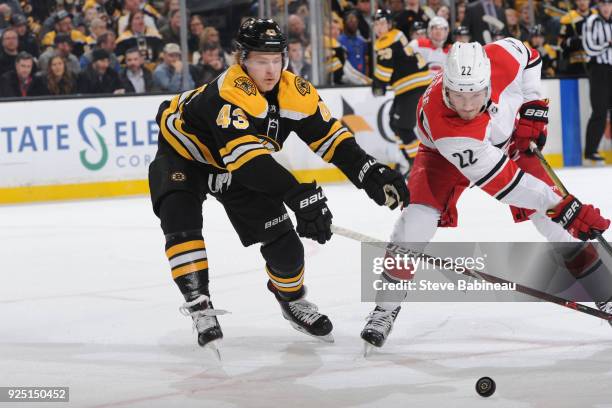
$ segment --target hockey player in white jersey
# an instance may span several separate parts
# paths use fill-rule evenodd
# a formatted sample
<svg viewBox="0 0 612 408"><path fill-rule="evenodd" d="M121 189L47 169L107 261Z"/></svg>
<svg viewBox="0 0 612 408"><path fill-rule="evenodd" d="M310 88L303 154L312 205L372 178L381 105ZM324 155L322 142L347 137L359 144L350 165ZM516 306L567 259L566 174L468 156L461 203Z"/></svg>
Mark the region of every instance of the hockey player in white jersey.
<svg viewBox="0 0 612 408"><path fill-rule="evenodd" d="M450 49L450 45L446 43L449 33L449 26L447 20L438 16L431 19L427 28L427 37L412 40L409 45L415 52L420 54L425 60L431 72L432 77L436 74L441 71L444 66L448 53Z"/></svg>
<svg viewBox="0 0 612 408"><path fill-rule="evenodd" d="M438 227L453 227L457 225L457 201L463 191L471 185L476 186L503 203L510 205L516 222L531 220L538 231L550 242L568 242L591 239L608 228L611 222L601 216L599 209L581 202L572 195L562 197L536 157L529 151L532 140L542 149L546 141L548 116L548 105L542 96L540 74L541 60L537 51L529 48L516 39L506 38L483 47L478 43L454 43L442 73L438 73L422 97L417 108L417 134L421 143L408 183L411 196L410 204L404 208L390 239L395 243L427 243L432 239ZM407 292L393 293L377 292L377 307L371 312L361 336L367 343L380 347L386 341ZM402 271L394 270L382 274L383 279L393 282L403 281ZM600 309L612 313L612 286L605 300L596 304Z"/></svg>

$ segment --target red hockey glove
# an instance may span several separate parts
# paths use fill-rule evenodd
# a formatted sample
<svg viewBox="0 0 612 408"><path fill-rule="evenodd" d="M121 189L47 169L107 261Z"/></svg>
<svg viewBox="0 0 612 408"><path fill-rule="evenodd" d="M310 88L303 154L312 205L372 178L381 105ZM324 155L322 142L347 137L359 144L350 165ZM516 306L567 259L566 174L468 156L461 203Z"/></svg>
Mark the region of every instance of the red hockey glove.
<svg viewBox="0 0 612 408"><path fill-rule="evenodd" d="M519 111L520 118L514 130L513 136L516 147L520 152L526 152L531 154L530 145L530 141L534 141L540 150L543 148L546 142L548 118L548 100L533 100L522 105Z"/></svg>
<svg viewBox="0 0 612 408"><path fill-rule="evenodd" d="M555 207L547 211L547 215L555 222L558 223L574 237L584 241L595 238L597 233L601 233L607 229L610 225L610 220L606 219L600 215L600 210L589 204L584 205L572 195L568 195Z"/></svg>

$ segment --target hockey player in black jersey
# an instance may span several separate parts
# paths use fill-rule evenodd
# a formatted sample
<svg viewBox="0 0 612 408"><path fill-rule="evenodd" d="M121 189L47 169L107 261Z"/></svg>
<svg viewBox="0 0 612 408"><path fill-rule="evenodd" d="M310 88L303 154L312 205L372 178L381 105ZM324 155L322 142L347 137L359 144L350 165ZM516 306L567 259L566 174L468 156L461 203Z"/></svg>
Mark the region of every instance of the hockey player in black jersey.
<svg viewBox="0 0 612 408"><path fill-rule="evenodd" d="M181 312L192 317L198 332L198 342L202 347L223 337L217 317L222 311L214 309L210 300L208 262L202 231L202 204L208 194L220 201L244 246L260 243L268 279L268 287L280 304L283 316L298 330L323 340L331 340L332 322L318 311L316 306L305 299L304 274L304 251L299 236L315 240L322 244L330 239L332 216L322 190L315 182L301 183L269 154L280 149L292 130L322 159L337 166L357 188L363 189L377 204L393 208L407 204L409 194L400 174L377 162L358 146L349 130L333 117L313 86L306 80L287 71L286 39L274 21L263 19L248 19L241 25L236 42L237 52L236 63L207 85L180 94L161 104L157 117L160 133L158 152L149 169L149 182L154 211L160 219L173 278L185 299ZM284 205L295 213L297 224L295 230Z"/></svg>
<svg viewBox="0 0 612 408"><path fill-rule="evenodd" d="M417 152L419 142L414 131L416 123L416 108L420 97L431 81L431 75L425 60L408 45L408 40L402 31L391 27L391 15L387 10L379 9L374 16L374 31L377 38L374 46L376 57L372 90L375 96L385 95L387 84L390 84L394 94L393 104L390 113L390 126L400 140L400 150L411 165ZM407 171L401 170L407 177Z"/></svg>

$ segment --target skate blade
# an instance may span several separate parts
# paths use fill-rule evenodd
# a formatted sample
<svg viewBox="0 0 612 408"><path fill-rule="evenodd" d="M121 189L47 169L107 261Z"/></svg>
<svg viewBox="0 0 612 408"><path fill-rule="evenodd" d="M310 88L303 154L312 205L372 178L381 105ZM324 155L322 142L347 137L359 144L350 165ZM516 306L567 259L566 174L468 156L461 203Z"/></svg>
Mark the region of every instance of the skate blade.
<svg viewBox="0 0 612 408"><path fill-rule="evenodd" d="M215 339L217 340L213 340L206 344L203 348L210 350L213 354L218 360L220 362L222 361L222 357L220 351L221 340L219 339Z"/></svg>
<svg viewBox="0 0 612 408"><path fill-rule="evenodd" d="M314 338L321 341L328 343L334 343L335 341L333 336L332 333L326 334L328 335L320 336L314 335L308 332L302 327L295 323L291 321L289 321L291 325L294 329L298 331Z"/></svg>
<svg viewBox="0 0 612 408"><path fill-rule="evenodd" d="M379 348L366 341L364 341L363 353L363 357L366 358L374 353L373 352L373 351Z"/></svg>

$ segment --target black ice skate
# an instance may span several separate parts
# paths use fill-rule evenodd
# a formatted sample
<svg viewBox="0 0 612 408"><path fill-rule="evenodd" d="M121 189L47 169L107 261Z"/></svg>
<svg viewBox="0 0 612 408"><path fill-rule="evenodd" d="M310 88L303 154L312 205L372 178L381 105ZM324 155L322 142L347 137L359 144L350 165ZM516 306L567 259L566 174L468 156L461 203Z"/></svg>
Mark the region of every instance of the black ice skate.
<svg viewBox="0 0 612 408"><path fill-rule="evenodd" d="M361 333L361 337L365 342L364 356L366 357L372 346L379 348L383 346L393 327L394 322L401 308L401 305L392 310L386 310L376 305L376 308L366 318L367 322Z"/></svg>
<svg viewBox="0 0 612 408"><path fill-rule="evenodd" d="M608 302L595 302L596 305L599 310L604 312L607 313L612 314L612 301ZM608 322L612 327L612 320L608 320Z"/></svg>
<svg viewBox="0 0 612 408"><path fill-rule="evenodd" d="M334 339L331 333L333 326L331 322L327 316L319 313L316 305L310 302L305 299L305 287L302 294L298 299L292 300L285 300L276 288L268 280L268 288L275 296L281 307L283 317L288 320L292 327L301 332L309 335L326 342L333 343Z"/></svg>
<svg viewBox="0 0 612 408"><path fill-rule="evenodd" d="M223 337L222 331L216 316L230 313L224 310L218 310L214 309L209 297L205 295L201 295L193 301L184 303L179 309L180 313L186 316L191 316L193 320L193 327L198 333L198 344L202 347L210 348L216 355L219 360L221 359L219 348L220 342Z"/></svg>

